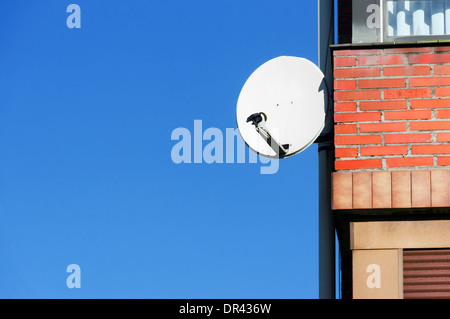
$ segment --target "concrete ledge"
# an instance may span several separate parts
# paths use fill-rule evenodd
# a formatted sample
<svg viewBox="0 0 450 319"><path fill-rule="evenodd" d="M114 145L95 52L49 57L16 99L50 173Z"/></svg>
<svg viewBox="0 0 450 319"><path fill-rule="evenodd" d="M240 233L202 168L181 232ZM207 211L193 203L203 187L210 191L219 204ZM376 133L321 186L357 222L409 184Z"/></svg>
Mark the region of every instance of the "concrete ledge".
<svg viewBox="0 0 450 319"><path fill-rule="evenodd" d="M350 245L352 250L357 249L393 249L397 248L406 249L435 248L446 248L450 247L450 220L434 220L432 221L393 221L371 222L359 222L351 223L350 229L351 241Z"/></svg>
<svg viewBox="0 0 450 319"><path fill-rule="evenodd" d="M336 210L388 208L414 208L437 207L450 207L450 170L434 169L436 170L407 170L385 171L359 172L336 172L332 174L332 209Z"/></svg>

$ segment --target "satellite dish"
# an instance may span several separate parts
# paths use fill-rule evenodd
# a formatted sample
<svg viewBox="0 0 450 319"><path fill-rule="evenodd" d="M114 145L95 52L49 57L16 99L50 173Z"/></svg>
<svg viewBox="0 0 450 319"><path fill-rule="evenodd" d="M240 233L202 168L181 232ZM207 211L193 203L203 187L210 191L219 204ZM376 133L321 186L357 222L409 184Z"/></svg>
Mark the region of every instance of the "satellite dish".
<svg viewBox="0 0 450 319"><path fill-rule="evenodd" d="M236 113L239 131L243 139L252 150L263 156L271 158L282 158L294 155L302 151L315 141L322 131L325 125L327 97L325 78L322 72L315 64L303 58L286 56L281 56L268 61L253 72L244 85L239 96Z"/></svg>

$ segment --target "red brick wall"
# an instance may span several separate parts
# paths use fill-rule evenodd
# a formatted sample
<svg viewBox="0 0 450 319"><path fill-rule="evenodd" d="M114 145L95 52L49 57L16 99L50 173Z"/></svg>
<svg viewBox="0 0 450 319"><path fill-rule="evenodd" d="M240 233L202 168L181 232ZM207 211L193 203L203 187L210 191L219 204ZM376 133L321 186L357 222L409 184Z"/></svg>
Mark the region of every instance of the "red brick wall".
<svg viewBox="0 0 450 319"><path fill-rule="evenodd" d="M409 169L416 168L431 169L450 165L450 46L445 47L432 47L386 48L362 50L356 49L334 50L335 148L335 167L336 171Z"/></svg>

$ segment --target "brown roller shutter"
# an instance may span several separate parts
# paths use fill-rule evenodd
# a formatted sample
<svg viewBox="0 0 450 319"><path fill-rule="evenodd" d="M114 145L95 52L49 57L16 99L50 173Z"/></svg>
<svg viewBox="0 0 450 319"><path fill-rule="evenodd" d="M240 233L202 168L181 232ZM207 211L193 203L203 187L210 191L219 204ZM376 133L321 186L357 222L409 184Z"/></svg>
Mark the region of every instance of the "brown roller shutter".
<svg viewBox="0 0 450 319"><path fill-rule="evenodd" d="M404 250L403 255L403 278L404 292L403 290L404 299L450 299L450 249L424 249L422 250Z"/></svg>

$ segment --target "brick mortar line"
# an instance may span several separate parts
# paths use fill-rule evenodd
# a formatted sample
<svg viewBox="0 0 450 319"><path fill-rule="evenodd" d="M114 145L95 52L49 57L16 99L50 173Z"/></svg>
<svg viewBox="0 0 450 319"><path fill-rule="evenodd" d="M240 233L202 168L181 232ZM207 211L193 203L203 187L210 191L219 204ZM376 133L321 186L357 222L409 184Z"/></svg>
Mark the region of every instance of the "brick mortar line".
<svg viewBox="0 0 450 319"><path fill-rule="evenodd" d="M450 159L450 153L442 153L434 154L436 153L430 154L424 153L422 154L397 154L375 155L369 155L354 157L337 157L335 161L353 160L359 160L376 159L380 159L384 158L388 159L395 158L406 158L404 159L413 158L434 157L449 157Z"/></svg>
<svg viewBox="0 0 450 319"><path fill-rule="evenodd" d="M450 103L450 96L447 97L446 97L438 98L440 97L432 98L410 98L396 99L374 100L342 100L336 101L337 103L356 102L362 101L363 102L387 102L387 101L391 102L409 100L425 100L429 101L438 100L449 100ZM411 110L424 110L437 109L435 110L444 109L450 109L450 105L449 103L449 107L431 107L425 108L427 107L417 108L411 108ZM382 111L397 110L408 110L404 108L400 109L381 109L377 111L379 111L384 110ZM373 112L378 110L373 109L375 110L364 110L359 112ZM353 111L336 111L340 113L345 112L355 112Z"/></svg>
<svg viewBox="0 0 450 319"><path fill-rule="evenodd" d="M355 91L360 92L364 91L383 90L399 90L404 89L402 90L409 89L433 89L437 87L433 85L429 85L427 86L410 86L390 87L368 88L361 88L357 87L354 89L332 89L336 92L342 92ZM349 81L370 80L386 80L386 78L346 78L344 79L334 80L336 81ZM450 87L450 84L446 85L441 85L436 88L446 88ZM450 98L450 96L447 97L443 96L437 96L436 99L441 99ZM407 98L410 99L420 99L422 98ZM423 99L431 99L428 97L424 97ZM450 78L450 75L444 77ZM394 99L386 99L390 101ZM337 102L341 102L338 99ZM435 77L429 77L432 78L437 78Z"/></svg>
<svg viewBox="0 0 450 319"><path fill-rule="evenodd" d="M450 154L446 153L444 154L415 154L410 156L406 155L367 155L362 157L354 158L336 158L336 161L360 160L381 159L385 158L386 159L397 159L401 158L408 159L422 158L441 157L450 157Z"/></svg>
<svg viewBox="0 0 450 319"><path fill-rule="evenodd" d="M406 77L407 76L411 78L420 78L425 77L429 78L444 77L450 77L450 74L443 74L441 75L426 75L428 76L418 75L419 76L414 75L408 76L410 75L398 76L386 76L382 75L374 77L375 76L361 77L339 77L334 79L334 81L347 81L368 80L373 80L394 79L402 79ZM367 90L367 88L360 88L357 90ZM334 89L334 86L333 88L334 92L341 89ZM413 87L411 88L415 88L417 87ZM394 89L396 88L391 88Z"/></svg>
<svg viewBox="0 0 450 319"><path fill-rule="evenodd" d="M339 144L335 145L335 148L343 148L343 149L347 148L368 147L383 147L390 146L395 147L408 145L421 146L443 146L450 145L450 142L435 142L429 141L431 142L416 142L394 143L372 144Z"/></svg>
<svg viewBox="0 0 450 319"><path fill-rule="evenodd" d="M438 170L445 170L448 165L437 165L435 166L401 166L395 167L377 168L371 168L349 169L336 169L335 173L336 172L342 173L363 172L370 172L391 171L417 171Z"/></svg>
<svg viewBox="0 0 450 319"><path fill-rule="evenodd" d="M335 122L335 125L341 125L356 124L354 123L361 124L381 124L398 123L402 123L406 122L408 127L409 122L450 122L450 118L438 119L433 119L429 118L431 119L402 119L378 121L362 121L342 122ZM364 112L360 112L357 114L364 114ZM431 131L436 131L434 130L428 130ZM344 113L339 113L342 114L346 114ZM412 130L415 131L417 130Z"/></svg>
<svg viewBox="0 0 450 319"><path fill-rule="evenodd" d="M436 86L430 85L428 86L420 86L390 87L368 88L358 88L358 87L354 89L333 89L335 93L336 92L355 91L362 92L360 91L381 90L385 90L408 89L433 89L437 87ZM348 81L369 80L378 80L387 79L385 78L354 78L356 79L336 80L337 81ZM450 99L450 96L440 96L442 97L438 97L432 98L434 97L414 98L403 98L403 100L406 99ZM447 88L450 87L450 83L449 85L441 85L436 88ZM335 100L335 102L345 102L348 100ZM385 99L389 101L394 100L400 100L400 98L396 98L398 99ZM450 78L450 74L448 77Z"/></svg>
<svg viewBox="0 0 450 319"><path fill-rule="evenodd" d="M429 131L431 130L425 131L409 131L413 133L411 133L403 131L401 132L370 132L358 134L356 133L340 134L336 134L337 137L354 136L362 137L365 136L372 136L379 135L381 136L382 134L387 135L403 134L404 135L422 134L443 133L450 133L450 128L449 130ZM430 142L411 142L414 143L432 143ZM450 143L450 142L433 142L436 143ZM346 144L337 144L340 145L348 145ZM364 144L357 144L360 145L366 145ZM402 144L404 143L399 143Z"/></svg>
<svg viewBox="0 0 450 319"><path fill-rule="evenodd" d="M355 60L356 64L357 65L334 65L334 69L338 69L361 68L384 67L411 66L409 67L420 66L444 65L445 65L450 63L450 62L422 62L418 63L409 61L409 55L407 55L408 59L405 59L405 62L401 63L393 63L391 64L387 63L365 64L359 64L360 60L358 59L361 57L351 56L341 56L344 58L358 58ZM401 54L396 54L395 56L399 55L400 56L406 56ZM449 50L446 54L450 54ZM435 55L442 55L440 54L432 54ZM389 55L384 55L387 56Z"/></svg>
<svg viewBox="0 0 450 319"><path fill-rule="evenodd" d="M422 111L434 111L443 110L450 111L450 107L448 108L435 108L411 109L385 109L381 110L355 111L335 111L335 114L344 114L351 113L364 114L372 112L392 111L397 112L404 111L402 112ZM432 118L430 119L437 120L441 120L443 119ZM335 124L339 124L343 122L335 122ZM424 120L431 120L429 119L421 119ZM392 120L387 120L390 121L394 121Z"/></svg>
<svg viewBox="0 0 450 319"><path fill-rule="evenodd" d="M334 80L336 81L346 81L367 80L376 80L385 79L389 80L391 79L395 79L422 78L433 78L440 77L438 78L446 77L450 77L450 72L449 74L445 74L435 75L432 74L428 75L400 75L390 76L382 75L378 77L360 77L342 78L338 78Z"/></svg>
<svg viewBox="0 0 450 319"><path fill-rule="evenodd" d="M434 111L443 110L450 110L450 105L447 109L447 107L427 108L413 108L409 109L407 108L395 109L397 108L389 109L381 109L377 110L375 109L371 110L367 110L343 111L335 111L335 114L355 113L362 114L373 112L392 111L422 111L429 110L431 111L436 110ZM339 122L334 122L337 123L341 123Z"/></svg>
<svg viewBox="0 0 450 319"><path fill-rule="evenodd" d="M415 86L395 87L369 88L365 88L345 89L336 89L333 91L338 92L351 92L356 91L361 92L359 91L379 90L386 90L407 89L425 89L446 88L450 88L450 84L446 85L439 85L438 87L430 85L428 86ZM387 99L383 101L389 101L394 99ZM378 79L367 79L370 80L380 80ZM442 97L440 98L444 98L446 97ZM421 98L417 98L415 99L419 99ZM450 98L450 96L447 97ZM412 98L407 98L410 99Z"/></svg>
<svg viewBox="0 0 450 319"><path fill-rule="evenodd" d="M411 47L399 48L391 48L369 49L349 49L345 51L349 51L358 52L357 54L353 54L333 55L333 58L346 57L372 56L377 56L377 55L381 56L404 55L408 56L411 55L436 55L445 54L445 52L450 53L450 44L447 46L430 46L430 51L406 51L410 49L414 50L415 48ZM384 50L391 50L393 49L398 50L405 49L405 51L391 52L387 52ZM449 49L439 51L434 50L437 48L442 48L445 47ZM365 52L364 55L360 53ZM341 52L340 50L336 52Z"/></svg>
<svg viewBox="0 0 450 319"><path fill-rule="evenodd" d="M358 148L359 149L362 147L378 147L382 148L386 147L390 147L411 146L450 146L450 142L441 142L437 143L427 142L424 142L420 143L397 143L381 145L382 144L362 144L342 145L336 145L335 148L338 149ZM385 155L381 155L379 156L383 156Z"/></svg>
<svg viewBox="0 0 450 319"><path fill-rule="evenodd" d="M434 129L422 130L398 131L392 131L370 132L361 132L357 134L358 133L340 133L334 134L337 136L344 135L357 135L361 136L370 135L393 134L395 133L416 132L429 133L433 132L440 133L450 133L450 128L448 129L440 129L432 130ZM379 124L382 122L359 122L355 124ZM348 123L341 123L344 125L353 124L356 122L350 122ZM428 122L431 120L423 120L421 121L413 121L416 122ZM444 121L440 121L436 120L436 121L440 122ZM450 120L446 121L450 123ZM401 122L402 123L405 121ZM387 123L389 122L384 122Z"/></svg>

